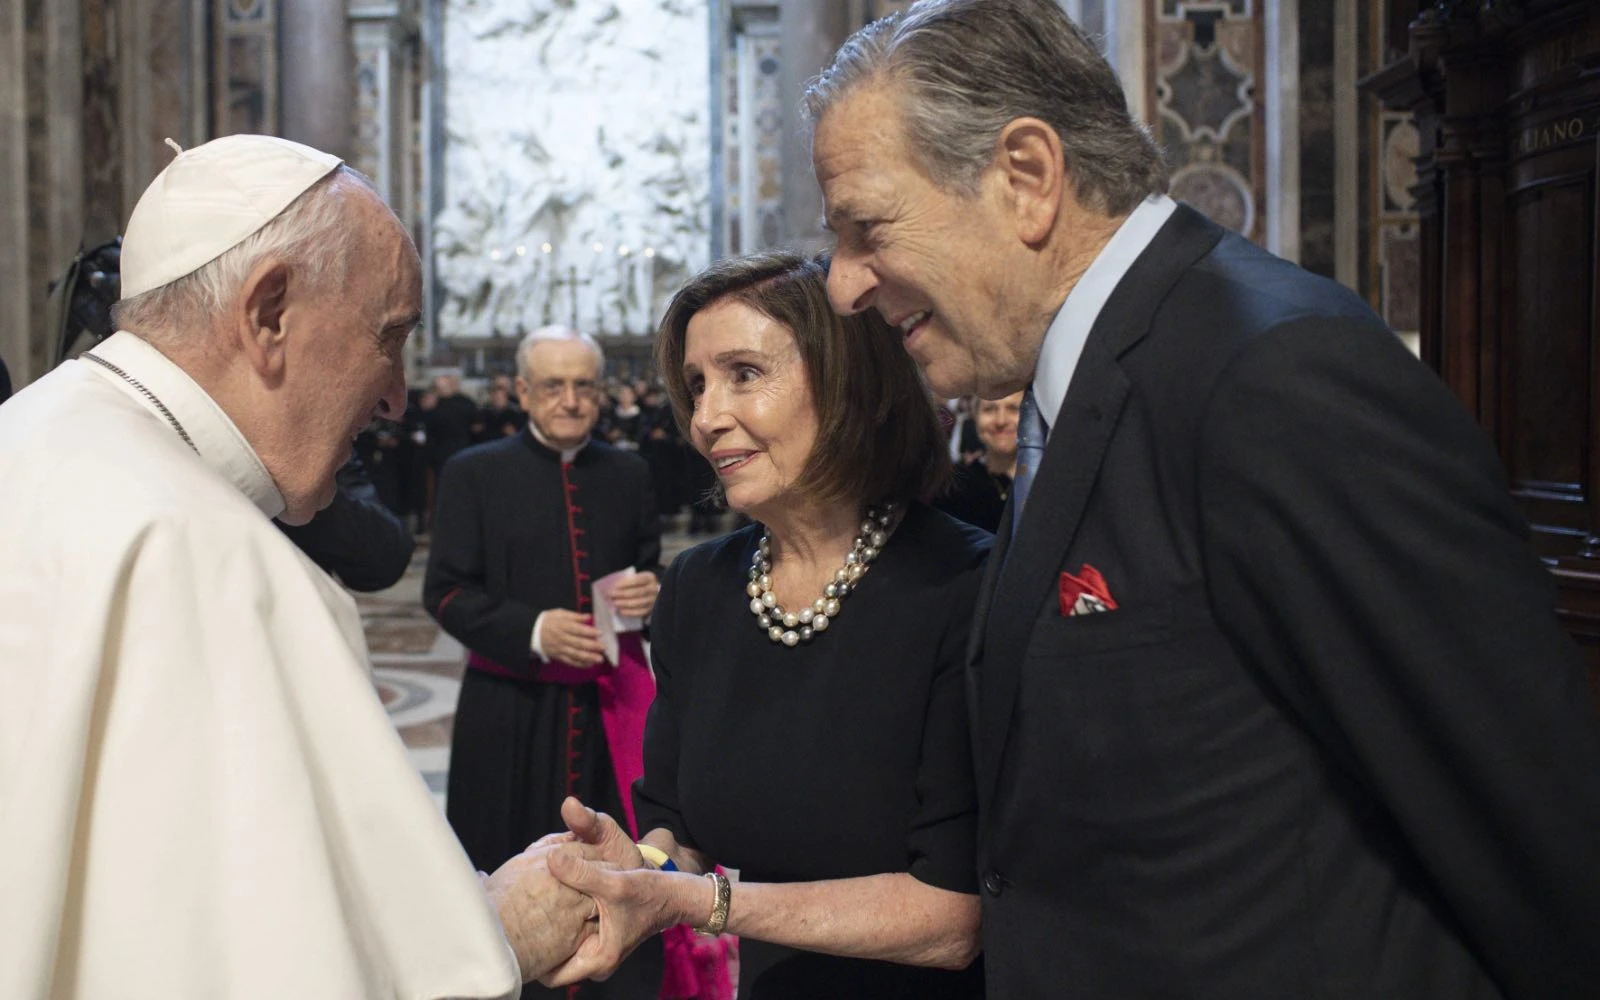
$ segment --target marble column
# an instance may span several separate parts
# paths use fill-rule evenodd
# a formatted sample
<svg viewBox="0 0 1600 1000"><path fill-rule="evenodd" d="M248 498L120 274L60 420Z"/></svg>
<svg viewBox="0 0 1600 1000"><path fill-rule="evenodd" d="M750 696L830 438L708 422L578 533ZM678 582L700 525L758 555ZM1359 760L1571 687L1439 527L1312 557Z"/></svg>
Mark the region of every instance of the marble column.
<svg viewBox="0 0 1600 1000"><path fill-rule="evenodd" d="M279 16L280 72L280 136L344 157L349 157L352 147L354 79L350 32L344 0L280 0Z"/></svg>
<svg viewBox="0 0 1600 1000"><path fill-rule="evenodd" d="M419 114L413 94L415 83L411 41L419 31L408 5L386 0L352 0L348 16L353 58L346 73L354 115L347 128L351 130L349 161L369 177L399 215L411 226L417 217L417 185L411 136Z"/></svg>
<svg viewBox="0 0 1600 1000"><path fill-rule="evenodd" d="M210 0L0 0L0 275L0 349L17 383L26 385L55 363L60 331L45 328L49 283L63 276L79 247L98 245L119 232L134 201L171 156L162 141L169 136L187 147L207 136L206 72L203 29Z"/></svg>
<svg viewBox="0 0 1600 1000"><path fill-rule="evenodd" d="M1263 21L1265 49L1264 79L1271 82L1265 89L1265 169L1267 225L1263 235L1266 249L1293 262L1301 261L1301 191L1302 135L1299 0L1267 0ZM1335 0L1347 4L1354 0Z"/></svg>
<svg viewBox="0 0 1600 1000"><path fill-rule="evenodd" d="M3 0L0 4L0 275L0 349L18 387L43 374L54 358L54 332L46 328L44 308L50 280L65 270L81 238L83 224L80 9L77 3L49 3L44 0Z"/></svg>
<svg viewBox="0 0 1600 1000"><path fill-rule="evenodd" d="M120 233L131 206L124 206L122 174L122 139L118 123L119 108L117 16L118 0L82 0L82 157L83 163L84 241L87 247L100 245Z"/></svg>
<svg viewBox="0 0 1600 1000"><path fill-rule="evenodd" d="M19 386L33 379L30 296L29 291L28 193L27 189L28 159L25 56L26 50L24 0L0 0L0 272L6 279L0 282L0 356L5 359L14 383Z"/></svg>
<svg viewBox="0 0 1600 1000"><path fill-rule="evenodd" d="M784 47L777 3L741 3L733 8L728 39L717 39L717 49L726 53L715 82L719 89L713 108L726 116L721 163L721 187L713 202L714 211L721 209L718 254L747 252L780 244L786 240L783 188L784 110L795 99L782 91Z"/></svg>
<svg viewBox="0 0 1600 1000"><path fill-rule="evenodd" d="M1155 69L1146 47L1147 35L1154 30L1149 23L1154 16L1147 8L1145 0L1103 0L1102 12L1097 15L1098 24L1104 33L1102 51L1121 79L1132 116L1156 127L1157 104L1152 94ZM1085 0L1085 8L1089 7L1094 0ZM1086 9L1086 19L1092 16Z"/></svg>
<svg viewBox="0 0 1600 1000"><path fill-rule="evenodd" d="M779 89L783 114L782 168L783 214L787 241L820 246L829 242L820 225L823 207L821 195L814 178L807 127L800 114L800 100L806 83L830 62L839 45L859 25L851 22L849 4L817 3L812 0L781 0L779 7L783 54Z"/></svg>
<svg viewBox="0 0 1600 1000"><path fill-rule="evenodd" d="M173 158L164 140L171 138L186 148L202 143L213 134L207 106L209 69L204 43L205 5L211 0L125 0L115 9L117 80L116 110L122 166L122 223L148 184ZM218 89L226 93L226 62L218 62Z"/></svg>
<svg viewBox="0 0 1600 1000"><path fill-rule="evenodd" d="M433 155L431 128L435 120L418 101L419 72L417 41L427 34L419 20L415 0L349 0L347 28L352 57L348 69L351 114L348 162L368 177L413 234L420 248L431 245L431 213L424 209L423 176ZM420 365L430 356L434 323L434 274L432 254L423 249L425 321L407 342L407 369L421 379ZM434 4L429 16L437 18L440 10Z"/></svg>

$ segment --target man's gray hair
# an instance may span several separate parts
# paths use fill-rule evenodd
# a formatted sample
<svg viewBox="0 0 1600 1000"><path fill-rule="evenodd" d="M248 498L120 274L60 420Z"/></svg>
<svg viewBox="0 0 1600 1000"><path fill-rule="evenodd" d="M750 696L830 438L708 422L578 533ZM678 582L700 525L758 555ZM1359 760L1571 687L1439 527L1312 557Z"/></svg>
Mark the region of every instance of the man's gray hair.
<svg viewBox="0 0 1600 1000"><path fill-rule="evenodd" d="M113 327L150 335L175 334L209 326L236 297L253 269L264 259L275 258L300 266L318 287L336 287L345 281L352 252L363 235L338 204L351 183L372 189L372 185L362 174L342 164L299 196L276 217L229 250L187 275L116 304L112 310Z"/></svg>
<svg viewBox="0 0 1600 1000"><path fill-rule="evenodd" d="M1079 202L1112 216L1125 215L1148 196L1168 189L1168 169L1148 130L1131 116L1119 79L1103 57L1054 0L921 0L903 14L892 14L857 31L842 45L829 66L806 87L803 109L813 128L828 110L864 84L896 86L905 128L913 153L936 185L971 196L976 193L978 178L994 160L998 137L1009 123L1021 117L1038 117L1056 130Z"/></svg>
<svg viewBox="0 0 1600 1000"><path fill-rule="evenodd" d="M530 384L533 380L528 358L533 347L540 342L553 341L580 341L592 350L596 359L596 373L597 377L604 372L604 352L598 341L588 333L582 333L564 325L549 325L537 329L525 335L519 343L516 353L517 370L519 377Z"/></svg>

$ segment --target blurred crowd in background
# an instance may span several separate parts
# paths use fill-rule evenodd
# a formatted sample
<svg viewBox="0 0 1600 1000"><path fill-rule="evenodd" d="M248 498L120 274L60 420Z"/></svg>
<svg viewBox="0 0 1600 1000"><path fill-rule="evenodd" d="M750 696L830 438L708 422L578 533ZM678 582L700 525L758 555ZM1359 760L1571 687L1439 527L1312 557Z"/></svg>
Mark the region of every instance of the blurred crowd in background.
<svg viewBox="0 0 1600 1000"><path fill-rule="evenodd" d="M403 420L374 422L356 441L356 454L367 470L384 504L418 534L429 533L438 472L449 458L469 446L521 433L528 423L511 374L501 374L482 381L470 391L458 375L437 375L430 387L411 390ZM679 530L693 536L717 534L738 526L716 498L714 472L677 428L664 387L652 380L611 377L605 383L595 436L619 448L636 452L649 464L656 501L665 530ZM962 399L948 401L939 413L951 443L950 453L957 472L950 495L934 499L936 505L963 519L994 531L1006 494L1015 453L1015 406Z"/></svg>
<svg viewBox="0 0 1600 1000"><path fill-rule="evenodd" d="M402 421L378 421L356 440L357 454L367 468L384 504L419 533L428 533L438 472L449 458L469 446L521 433L528 421L518 399L513 376L502 373L480 384L475 392L468 392L457 375L439 375L428 389L412 389ZM723 529L719 507L711 496L715 480L708 465L680 435L662 387L650 381L611 378L606 382L595 436L619 448L638 452L649 465L658 508L669 528L682 528L692 534L716 533ZM686 511L689 515L686 524L676 523Z"/></svg>

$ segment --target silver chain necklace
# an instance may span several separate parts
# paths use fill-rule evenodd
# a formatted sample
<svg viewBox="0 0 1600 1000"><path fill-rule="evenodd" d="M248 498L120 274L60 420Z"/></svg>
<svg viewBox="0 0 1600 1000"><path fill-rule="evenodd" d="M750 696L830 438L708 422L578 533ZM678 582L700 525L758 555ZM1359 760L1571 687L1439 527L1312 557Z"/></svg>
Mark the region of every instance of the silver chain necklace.
<svg viewBox="0 0 1600 1000"><path fill-rule="evenodd" d="M167 420L186 444L199 455L199 450L183 427L171 412L158 397L139 381L114 364L90 352L80 355L81 359L88 360L98 364L119 376L147 398Z"/></svg>
<svg viewBox="0 0 1600 1000"><path fill-rule="evenodd" d="M747 590L751 612L772 641L790 647L812 640L816 633L827 630L831 620L840 613L842 599L853 591L891 535L895 504L887 503L881 507L869 506L843 566L825 587L822 596L797 612L784 611L772 591L770 541L770 533L764 530L752 559Z"/></svg>

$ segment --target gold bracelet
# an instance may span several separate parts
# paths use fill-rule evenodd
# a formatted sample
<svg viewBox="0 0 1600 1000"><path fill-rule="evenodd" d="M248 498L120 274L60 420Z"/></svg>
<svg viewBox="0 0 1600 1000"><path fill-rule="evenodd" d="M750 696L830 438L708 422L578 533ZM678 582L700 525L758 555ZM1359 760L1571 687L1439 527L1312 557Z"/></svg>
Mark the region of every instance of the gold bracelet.
<svg viewBox="0 0 1600 1000"><path fill-rule="evenodd" d="M694 928L697 932L712 935L722 934L728 921L731 898L731 884L724 875L716 871L705 872L704 877L712 881L714 886L714 901L710 918L704 926Z"/></svg>

